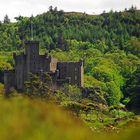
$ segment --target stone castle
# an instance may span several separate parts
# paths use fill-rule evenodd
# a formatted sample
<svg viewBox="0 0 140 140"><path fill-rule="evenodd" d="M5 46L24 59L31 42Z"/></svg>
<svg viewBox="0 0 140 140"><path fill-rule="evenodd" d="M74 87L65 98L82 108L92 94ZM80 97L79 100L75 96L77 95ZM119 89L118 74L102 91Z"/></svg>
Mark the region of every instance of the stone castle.
<svg viewBox="0 0 140 140"><path fill-rule="evenodd" d="M52 79L52 82L55 88L63 86L63 84L67 83L72 85L76 85L80 87L84 86L83 85L83 63L81 59L79 62L58 62L58 60L47 54L43 55L39 55L39 42L37 41L26 41L24 47L25 45L25 52L18 55L14 53L13 55L15 63L15 67L14 70L5 71L4 76L4 78L5 92L9 92L12 88L14 88L19 91L24 91L25 89L25 82L29 80L30 76L30 73L35 74L39 74L40 72L44 72L50 75Z"/></svg>

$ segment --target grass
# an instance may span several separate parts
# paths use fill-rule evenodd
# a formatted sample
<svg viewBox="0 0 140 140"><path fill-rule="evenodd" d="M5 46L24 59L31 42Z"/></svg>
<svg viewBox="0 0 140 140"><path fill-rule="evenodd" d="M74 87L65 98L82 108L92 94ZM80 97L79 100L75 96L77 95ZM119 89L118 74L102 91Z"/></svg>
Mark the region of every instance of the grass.
<svg viewBox="0 0 140 140"><path fill-rule="evenodd" d="M32 99L25 97L21 95L13 95L13 97L7 99L3 97L3 86L4 85L0 84L0 140L48 140L46 139L53 140L103 140L101 139L108 140L138 140L140 137L140 116L134 116L130 118L131 114L124 112L119 112L119 116L120 115L124 117L127 116L127 119L121 119L116 122L115 114L104 114L101 112L96 113L95 109L91 114L86 114L83 112L80 113L79 117L76 116L71 112L53 103L47 101L43 101L40 99Z"/></svg>
<svg viewBox="0 0 140 140"><path fill-rule="evenodd" d="M4 94L4 85L0 83L0 96L3 96Z"/></svg>
<svg viewBox="0 0 140 140"><path fill-rule="evenodd" d="M54 105L38 100L32 100L22 97L18 96L20 97L15 97L11 99L5 99L1 97L0 100L0 119L1 123L0 128L0 139L5 140L13 139L14 140L29 140L33 139L38 140L47 140L45 139L54 140L70 140L75 139L84 140L91 137L90 136L91 134L89 129L81 123L81 121L75 118L69 113L59 108Z"/></svg>
<svg viewBox="0 0 140 140"><path fill-rule="evenodd" d="M107 140L131 140L133 136L133 140L138 140L140 136L139 131L140 133L140 127L138 127L138 124L140 124L140 119L138 116L135 122L131 122L131 126L133 123L137 124L137 128L131 130L127 129L119 131L120 132L114 131L109 131L103 132L93 128L96 123L96 128L99 124L99 129L101 124L101 123L97 122L93 123L91 127L87 127L83 121L77 118L71 113L67 111L64 110L56 105L39 100L32 100L25 97L19 96L14 97L9 99L4 99L1 95L0 100L0 139L3 140L37 140L47 140L45 139L54 140L87 140L89 139L98 140L102 139ZM111 120L107 120L105 121L109 121ZM114 128L110 128L110 130L112 129Z"/></svg>

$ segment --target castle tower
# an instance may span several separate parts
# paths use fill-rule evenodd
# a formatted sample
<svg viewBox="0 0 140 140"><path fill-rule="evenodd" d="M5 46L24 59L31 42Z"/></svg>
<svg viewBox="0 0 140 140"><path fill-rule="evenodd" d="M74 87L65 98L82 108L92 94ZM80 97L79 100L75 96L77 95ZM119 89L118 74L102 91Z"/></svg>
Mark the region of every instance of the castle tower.
<svg viewBox="0 0 140 140"><path fill-rule="evenodd" d="M25 43L25 48L26 62L26 76L28 81L29 77L30 72L31 73L36 74L34 73L38 73L39 69L39 42L37 41L28 41L26 42Z"/></svg>

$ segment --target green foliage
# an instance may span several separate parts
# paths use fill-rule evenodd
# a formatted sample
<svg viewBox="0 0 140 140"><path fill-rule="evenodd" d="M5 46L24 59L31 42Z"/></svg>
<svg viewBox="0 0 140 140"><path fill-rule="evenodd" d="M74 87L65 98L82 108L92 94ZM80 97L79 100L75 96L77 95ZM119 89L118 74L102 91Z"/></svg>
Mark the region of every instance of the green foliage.
<svg viewBox="0 0 140 140"><path fill-rule="evenodd" d="M0 71L8 70L12 69L12 66L8 63L4 62L0 62Z"/></svg>
<svg viewBox="0 0 140 140"><path fill-rule="evenodd" d="M137 113L139 113L140 111L140 65L136 71L135 71L133 75L127 82L126 89L125 87L126 93L126 97L130 97L130 100L128 104L127 105L128 108L133 111Z"/></svg>
<svg viewBox="0 0 140 140"><path fill-rule="evenodd" d="M64 89L63 87L62 91L65 95L68 100L75 101L80 101L81 97L81 92L80 88L76 87L78 86L67 85L68 84L64 85Z"/></svg>
<svg viewBox="0 0 140 140"><path fill-rule="evenodd" d="M33 29L34 39L40 40L41 46L47 48L51 50L57 48L64 50L68 50L67 42L73 40L76 47L76 41L81 41L77 44L82 46L80 49L87 49L92 47L98 49L103 53L111 50L122 49L127 49L127 46L129 46L128 40L131 40L131 37L139 38L140 34L139 33L140 26L139 25L140 18L140 14L139 10L132 10L136 12L127 11L123 12L113 12L103 14L96 16L79 13L66 13L62 10L58 11L57 8L32 18L29 18L20 16L16 17L17 23L10 23L8 16L5 16L5 23L1 23L0 27L1 35L1 43L7 47L1 47L1 50L8 50L19 47L17 46L27 39L31 39L31 33L30 29L32 21L33 25ZM136 46L138 45L133 45ZM139 47L134 47L137 48Z"/></svg>
<svg viewBox="0 0 140 140"><path fill-rule="evenodd" d="M115 118L132 118L130 117L135 115L131 112L127 112L122 110L114 110L116 109L112 110L111 109L110 114Z"/></svg>
<svg viewBox="0 0 140 140"><path fill-rule="evenodd" d="M34 139L37 140L44 140L48 139L53 140L67 140L74 139L85 140L86 138L90 138L90 136L92 136L90 129L87 128L80 120L76 119L73 118L75 117L71 114L54 105L38 100L32 100L18 96L8 100L4 99L1 96L0 101L0 118L1 122L0 131L0 139L5 140L9 139L20 140ZM7 134L8 131L13 133Z"/></svg>
<svg viewBox="0 0 140 140"><path fill-rule="evenodd" d="M30 97L34 97L34 98L36 97L44 99L49 99L51 95L51 90L52 82L50 76L48 74L42 73L44 74L40 76L31 74L30 75L29 81L28 81L25 83L26 87L26 95L28 95Z"/></svg>
<svg viewBox="0 0 140 140"><path fill-rule="evenodd" d="M4 71L13 69L13 62L11 58L11 56L8 56L10 55L3 52L1 52L0 55L0 82L3 82L4 80ZM11 53L10 52L10 54L11 54Z"/></svg>
<svg viewBox="0 0 140 140"><path fill-rule="evenodd" d="M10 22L10 20L7 14L6 14L4 18L4 24L9 24Z"/></svg>
<svg viewBox="0 0 140 140"><path fill-rule="evenodd" d="M96 114L95 112L91 115L86 116L81 114L83 119L85 116L88 120L88 118L93 121L92 124L89 129L84 123L69 112L64 110L56 105L49 104L41 100L37 99L32 100L18 95L18 96L9 99L5 99L1 97L0 98L0 118L1 122L0 129L0 138L3 140L11 139L18 140L29 140L27 139L44 140L48 139L51 140L69 140L76 139L80 140L91 139L97 140L95 139L102 140L102 139L109 140L131 140L132 138L139 139L139 118L135 119L136 120L127 121L127 123L126 127L129 128L133 125L133 126L137 124L138 127L134 129L128 131L124 126L120 133L118 129L110 124L114 121L112 118L108 118L100 114ZM102 125L104 124L102 123L106 124L105 131L101 133L101 128L98 134L97 131L98 133L97 125L98 127ZM122 116L127 116L122 111L118 113ZM77 110L77 108L78 104L75 104ZM9 134L6 133L9 132L13 132ZM102 118L100 117L105 117L105 118L100 119ZM95 121L95 119L98 120L98 121ZM102 122L99 123L99 121L102 121ZM118 133L114 133L114 131L116 132ZM121 125L122 127L122 122Z"/></svg>
<svg viewBox="0 0 140 140"><path fill-rule="evenodd" d="M108 104L111 105L115 105L119 104L120 101L123 96L122 92L121 92L119 87L113 82L109 82L106 84L107 88L106 94L107 92L106 96L105 94Z"/></svg>
<svg viewBox="0 0 140 140"><path fill-rule="evenodd" d="M140 32L139 34L140 26L140 11L133 7L123 12L115 12L111 11L108 13L103 13L100 15L88 15L84 13L74 13L76 12L67 13L51 6L48 12L29 18L20 16L16 18L17 22L13 23L10 22L8 16L5 17L5 23L0 23L0 51L2 51L0 55L0 70L11 69L9 63L13 66L13 60L9 57L8 53L3 55L3 52L20 50L20 46L22 46L24 40L31 40L31 24L32 22L34 39L40 41L40 45L42 49L42 53L46 48L49 53L55 57L60 61L78 61L83 58L85 74L84 78L85 80L84 87L96 87L100 89L100 93L107 101L108 105L117 105L120 101L125 100L125 96L124 97L128 82L133 75L137 68L140 63L139 57L140 45ZM80 100L79 92L73 87L69 87L67 93L61 95L61 100L65 99L76 100L74 99ZM47 90L46 85L39 85L39 84L35 87L34 91L41 87L42 92L44 92L43 89ZM135 85L136 87L140 84L136 83ZM31 82L30 83L30 87L32 87ZM36 90L36 94L38 93Z"/></svg>
<svg viewBox="0 0 140 140"><path fill-rule="evenodd" d="M46 50L60 61L78 61L83 58L85 71L84 80L84 87L99 89L94 91L86 97L81 96L81 91L77 86L66 85L58 90L53 91L52 81L49 75L45 74L40 75L30 75L30 80L26 82L26 95L32 98L32 100L18 95L7 100L0 97L0 118L1 122L0 131L0 139L19 139L23 140L30 139L59 139L64 140L76 139L80 140L91 139L121 139L125 140L134 139L139 139L139 128L129 133L120 134L118 128L131 125L139 125L139 118L135 123L131 122L134 114L127 111L124 105L120 104L120 101L133 111L139 114L140 96L140 70L139 66L140 62L140 11L133 7L123 12L115 12L111 11L103 14L94 16L83 13L67 13L61 10L59 11L51 6L48 12L37 16L29 18L20 16L16 17L17 23L11 23L7 15L5 18L4 23L0 23L0 80L3 75L3 71L11 69L14 63L12 57L13 50L14 51L22 52L21 47L24 40L31 40L31 24L32 22L34 39L40 41L40 45L42 49L42 54ZM109 132L113 131L117 132L116 136L110 133L108 137L99 135L91 136L91 130L98 132L98 128L100 132L102 129ZM58 104L54 106L44 102L50 100ZM4 87L0 83L0 92L2 97ZM73 112L77 115L76 117L71 113L69 111ZM90 127L90 131L85 125L85 124ZM62 106L63 110L58 107ZM9 134L6 132L13 132ZM67 112L64 111L65 108Z"/></svg>
<svg viewBox="0 0 140 140"><path fill-rule="evenodd" d="M128 42L128 44L126 48L125 49L126 51L131 53L140 57L139 53L140 55L140 40L138 38L132 37Z"/></svg>
<svg viewBox="0 0 140 140"><path fill-rule="evenodd" d="M68 101L66 102L62 102L62 104L61 104L64 108L69 109L69 110L74 112L75 114L76 112L77 117L79 115L80 111L81 111L83 106L81 106L83 105L79 103L74 101Z"/></svg>
<svg viewBox="0 0 140 140"><path fill-rule="evenodd" d="M7 24L3 23L5 24L0 24L0 51L12 51L18 49L19 47L20 42L19 37L17 33L17 31L18 27L17 27L16 23L11 23Z"/></svg>

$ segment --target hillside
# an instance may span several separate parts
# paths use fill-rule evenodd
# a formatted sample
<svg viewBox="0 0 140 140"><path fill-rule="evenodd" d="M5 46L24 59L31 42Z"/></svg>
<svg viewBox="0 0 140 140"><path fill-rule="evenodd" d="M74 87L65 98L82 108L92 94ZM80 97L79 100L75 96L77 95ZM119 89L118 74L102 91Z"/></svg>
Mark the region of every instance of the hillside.
<svg viewBox="0 0 140 140"><path fill-rule="evenodd" d="M128 51L132 51L125 48L129 39L130 41L132 37L139 38L140 36L139 30L140 28L140 11L131 8L130 10L123 12L115 12L111 11L110 13L104 13L100 15L88 15L84 13L79 13L73 12L65 13L63 10L59 11L55 8L53 9L49 9L48 13L44 13L35 17L28 18L20 16L16 17L17 21L16 23L9 23L9 19L4 19L4 24L1 23L0 27L1 35L1 41L0 50L12 50L19 47L21 40L31 39L31 24L32 22L34 38L41 42L41 46L50 49L58 48L62 49L66 49L63 43L67 40L72 40L74 39L78 41L87 42L95 44L98 44L99 41L109 47L104 49L105 52L110 51L115 49L119 49Z"/></svg>
<svg viewBox="0 0 140 140"><path fill-rule="evenodd" d="M0 129L0 138L3 140L13 139L16 140L28 140L32 139L39 140L44 140L48 139L53 140L71 140L75 139L82 140L88 139L99 140L105 139L106 140L125 140L138 139L140 135L139 134L139 128L130 130L126 130L122 132L113 133L113 132L106 133L102 132L102 135L96 131L89 128L80 120L74 116L71 112L66 111L61 108L46 102L38 100L32 100L18 96L18 97L7 100L4 99L0 97L0 118L1 122ZM131 122L131 128L133 126L132 125L139 124L139 118L134 121L136 122Z"/></svg>
<svg viewBox="0 0 140 140"><path fill-rule="evenodd" d="M115 12L103 13L100 15L90 15L82 13L58 11L57 8L49 7L49 11L40 15L28 18L20 16L16 18L17 22L13 23L10 20L7 15L4 19L4 22L0 22L0 115L0 120L2 120L2 124L0 128L0 137L3 139L44 139L48 138L53 139L87 139L92 138L96 140L97 138L118 139L138 139L139 135L139 128L140 121L138 114L140 114L140 97L139 93L140 89L140 11L132 7L128 10L121 12ZM12 56L13 52L19 53L23 52L23 45L25 40L30 40L33 38L40 42L40 54L44 54L46 51L51 55L55 57L60 61L78 61L83 58L84 64L84 87L81 89L75 86L69 85L65 85L58 90L52 91L46 83L43 83L37 75L31 75L30 81L25 82L27 92L20 94L13 89L8 98L4 98L3 76L5 70L13 69L14 63ZM88 91L88 94L81 93L83 89ZM7 131L13 131L12 135L7 135ZM138 129L130 130L126 129L131 127L138 128ZM100 132L105 132L105 136L100 135ZM45 78L51 80L47 77L43 77Z"/></svg>
<svg viewBox="0 0 140 140"><path fill-rule="evenodd" d="M22 42L25 40L30 40L33 33L34 40L39 40L43 52L47 49L50 53L61 61L77 61L80 59L84 59L85 77L85 87L94 87L100 89L100 93L106 100L108 105L116 105L120 103L127 104L136 95L138 90L134 90L139 86L139 79L132 79L132 77L135 77L135 73L139 73L140 55L140 11L133 8L133 7L126 11L122 12L116 12L110 11L110 13L103 13L100 15L88 15L84 13L77 13L73 12L69 13L65 13L64 11L57 11L57 8L50 7L48 12L42 14L35 17L28 18L20 16L16 18L17 22L11 24L7 16L6 18L5 16L4 23L0 23L0 40L1 60L0 58L1 66L0 65L2 75L4 69L9 69L14 63L10 55L10 52L22 49ZM33 29L31 32L31 26Z"/></svg>

